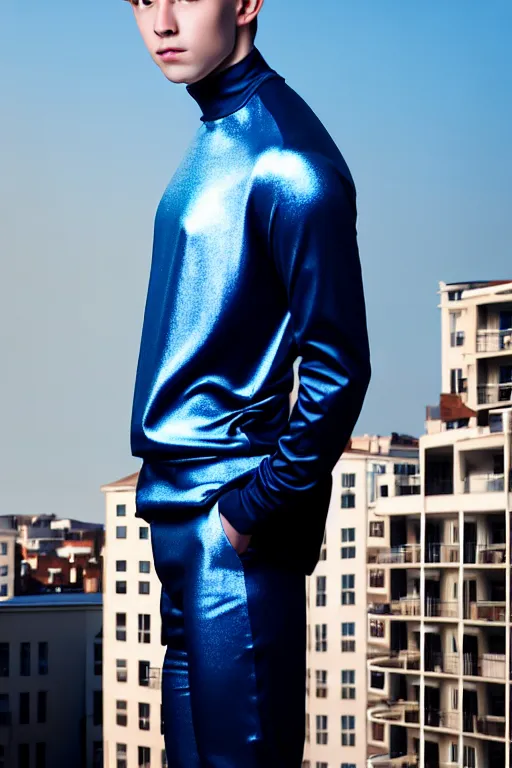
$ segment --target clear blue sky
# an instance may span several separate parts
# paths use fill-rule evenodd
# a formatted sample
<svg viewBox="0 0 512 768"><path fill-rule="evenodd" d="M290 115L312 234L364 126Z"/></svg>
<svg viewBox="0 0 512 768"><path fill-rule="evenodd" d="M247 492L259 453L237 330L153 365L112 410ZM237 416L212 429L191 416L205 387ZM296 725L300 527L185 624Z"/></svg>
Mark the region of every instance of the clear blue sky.
<svg viewBox="0 0 512 768"><path fill-rule="evenodd" d="M120 0L19 0L4 4L0 29L2 92L0 203L2 377L0 385L3 401L0 512L53 511L99 521L104 514L100 485L136 470L141 462L130 455L128 424L150 262L153 219L158 200L199 124L199 110L183 86L166 81L143 47L128 4ZM357 432L423 432L424 405L437 402L440 388L440 332L437 281L512 278L511 240L512 10L511 0L350 0L265 0L256 43L266 60L309 102L337 142L354 176L358 193L358 233L366 290L374 374Z"/></svg>

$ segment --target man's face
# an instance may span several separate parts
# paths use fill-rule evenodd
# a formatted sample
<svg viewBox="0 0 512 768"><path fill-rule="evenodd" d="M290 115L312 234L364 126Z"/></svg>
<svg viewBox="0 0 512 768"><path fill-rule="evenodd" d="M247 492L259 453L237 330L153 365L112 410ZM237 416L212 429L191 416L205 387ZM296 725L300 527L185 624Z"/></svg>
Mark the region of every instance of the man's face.
<svg viewBox="0 0 512 768"><path fill-rule="evenodd" d="M243 0L131 0L134 15L143 40L152 58L165 75L167 79L175 83L192 83L206 76L232 53L236 40L238 11L243 5ZM183 51L164 58L158 51L169 48L177 48Z"/></svg>

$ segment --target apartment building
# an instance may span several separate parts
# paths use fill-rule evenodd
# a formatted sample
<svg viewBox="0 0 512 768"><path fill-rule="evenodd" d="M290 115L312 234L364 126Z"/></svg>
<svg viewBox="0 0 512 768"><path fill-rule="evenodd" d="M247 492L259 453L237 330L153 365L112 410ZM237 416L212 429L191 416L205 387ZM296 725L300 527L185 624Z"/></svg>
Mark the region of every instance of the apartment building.
<svg viewBox="0 0 512 768"><path fill-rule="evenodd" d="M89 593L18 596L0 603L0 768L102 768L102 595Z"/></svg>
<svg viewBox="0 0 512 768"><path fill-rule="evenodd" d="M20 554L16 547L17 531L9 527L3 527L0 520L0 601L12 598L16 592L19 585L19 570Z"/></svg>
<svg viewBox="0 0 512 768"><path fill-rule="evenodd" d="M434 768L510 768L510 707L510 547L512 402L509 372L512 365L512 283L497 282L440 285L442 344L442 392L438 406L427 408L426 434L419 439L420 477L415 480L417 492L401 497L379 492L370 515L383 526L383 539L369 543L367 562L369 582L368 611L369 767Z"/></svg>
<svg viewBox="0 0 512 768"><path fill-rule="evenodd" d="M135 494L138 472L101 487L105 495L106 513L106 544L104 550L104 615L103 632L104 666L103 708L104 768L163 768L167 765L163 737L161 703L161 670L165 649L161 642L160 597L160 583L154 570L149 527L145 521L135 517Z"/></svg>
<svg viewBox="0 0 512 768"><path fill-rule="evenodd" d="M307 645L306 738L303 768L365 768L367 759L367 616L367 548L373 542L383 541L383 521L370 519L369 511L379 491L400 494L417 489L418 465L418 442L415 438L394 433L390 436L365 436L354 437L333 470L333 488L320 560L307 582L308 614Z"/></svg>

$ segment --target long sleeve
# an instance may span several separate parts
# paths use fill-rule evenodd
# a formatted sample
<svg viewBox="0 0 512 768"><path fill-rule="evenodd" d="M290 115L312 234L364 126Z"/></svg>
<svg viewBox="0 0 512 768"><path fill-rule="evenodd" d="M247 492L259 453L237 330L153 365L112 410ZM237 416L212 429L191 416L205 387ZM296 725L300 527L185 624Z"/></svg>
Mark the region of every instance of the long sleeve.
<svg viewBox="0 0 512 768"><path fill-rule="evenodd" d="M350 175L345 176L335 166L324 159L290 153L284 166L286 173L274 181L268 220L268 247L286 291L295 344L300 357L298 394L285 432L280 436L275 452L259 463L245 486L228 490L219 500L219 510L240 533L252 533L261 522L285 509L292 509L304 492L312 489L330 473L346 446L360 413L371 375L365 304L356 230L356 192Z"/></svg>

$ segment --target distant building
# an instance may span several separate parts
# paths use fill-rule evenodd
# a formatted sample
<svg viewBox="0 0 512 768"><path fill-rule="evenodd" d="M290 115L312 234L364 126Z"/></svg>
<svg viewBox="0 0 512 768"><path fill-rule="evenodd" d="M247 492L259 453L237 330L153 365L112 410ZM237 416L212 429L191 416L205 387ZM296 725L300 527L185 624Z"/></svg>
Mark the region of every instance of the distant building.
<svg viewBox="0 0 512 768"><path fill-rule="evenodd" d="M18 596L0 603L0 765L9 768L24 766L44 766L48 768L102 768L102 594L97 594Z"/></svg>

